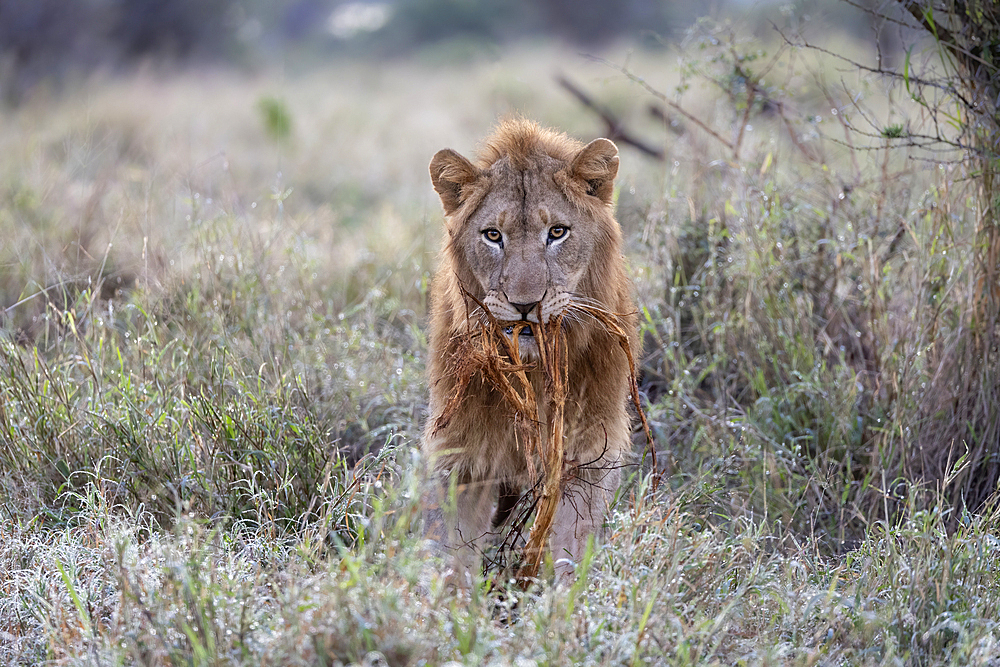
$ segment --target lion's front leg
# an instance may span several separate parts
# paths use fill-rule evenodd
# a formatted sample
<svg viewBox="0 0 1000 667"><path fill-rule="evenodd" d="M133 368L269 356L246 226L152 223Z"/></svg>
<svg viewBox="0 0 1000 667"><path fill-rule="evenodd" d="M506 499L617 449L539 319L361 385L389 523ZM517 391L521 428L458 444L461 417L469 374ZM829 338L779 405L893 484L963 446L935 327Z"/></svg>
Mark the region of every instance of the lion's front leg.
<svg viewBox="0 0 1000 667"><path fill-rule="evenodd" d="M593 534L596 544L602 540L604 523L612 497L620 482L620 471L616 467L608 469L576 469L572 477L564 485L562 498L557 508L552 528L551 549L557 576L569 575L573 572L585 553L589 537Z"/></svg>
<svg viewBox="0 0 1000 667"><path fill-rule="evenodd" d="M438 478L437 497L429 506L426 516L425 535L436 541L455 557L457 568L464 573L474 573L480 568L483 550L490 527L492 514L497 492L497 484L490 481L465 478L452 485L450 474L440 474Z"/></svg>

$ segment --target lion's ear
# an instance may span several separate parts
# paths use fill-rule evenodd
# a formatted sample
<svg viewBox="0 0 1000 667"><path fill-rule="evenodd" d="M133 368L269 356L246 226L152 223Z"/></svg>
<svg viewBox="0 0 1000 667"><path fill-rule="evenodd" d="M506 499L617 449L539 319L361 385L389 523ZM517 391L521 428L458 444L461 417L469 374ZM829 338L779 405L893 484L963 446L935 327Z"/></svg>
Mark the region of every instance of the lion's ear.
<svg viewBox="0 0 1000 667"><path fill-rule="evenodd" d="M614 143L607 139L601 138L593 141L583 148L573 160L570 170L572 177L580 181L585 187L588 194L599 198L606 203L611 203L613 192L613 181L617 174L619 163L618 150Z"/></svg>
<svg viewBox="0 0 1000 667"><path fill-rule="evenodd" d="M439 195L446 215L452 215L462 203L467 193L463 193L463 189L475 181L480 174L479 170L465 158L451 149L443 149L434 155L429 166L430 175L434 188Z"/></svg>

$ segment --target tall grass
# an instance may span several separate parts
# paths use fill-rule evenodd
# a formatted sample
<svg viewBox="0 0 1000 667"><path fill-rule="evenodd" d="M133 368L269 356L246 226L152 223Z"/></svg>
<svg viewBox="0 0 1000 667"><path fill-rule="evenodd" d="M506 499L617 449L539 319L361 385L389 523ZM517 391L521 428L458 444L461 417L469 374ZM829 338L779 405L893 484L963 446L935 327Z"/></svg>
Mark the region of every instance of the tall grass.
<svg viewBox="0 0 1000 667"><path fill-rule="evenodd" d="M960 442L935 485L911 467L941 340L960 337L958 312L969 304L975 217L964 207L968 183L961 168L846 134L840 117L861 113L850 99L823 82L832 65L787 48L776 59L713 32L682 69L661 53L636 53L628 66L713 127L725 143L681 122L678 135L635 111L649 94L612 70L550 49L516 50L504 62L349 64L282 82L221 75L93 81L90 90L4 114L0 234L0 481L5 519L0 524L0 659L9 664L561 664L987 664L998 655L996 513L992 503L975 513L948 503L948 493L972 464ZM446 144L468 152L498 114L514 108L586 138L595 134L588 118L537 72L539 62L578 63L571 72L649 136L663 137L669 160L661 166L624 151L618 202L643 322L642 389L667 482L654 494L646 471L636 464L608 522L608 540L586 556L575 581L553 582L548 568L529 590L476 580L470 590L451 587L446 562L419 540L420 456L415 445L424 415L423 320L440 225L426 173L427 157ZM876 82L854 80L881 113ZM268 124L276 103L287 122L279 137Z"/></svg>
<svg viewBox="0 0 1000 667"><path fill-rule="evenodd" d="M863 78L828 86L815 50L782 45L770 55L726 30L705 25L693 33L687 72L723 91L713 117L714 127L731 127L730 134L710 136L693 127L674 142L675 168L667 176L665 206L646 212L642 238L663 268L649 274L663 282L646 297L649 385L660 436L681 447L680 463L708 464L725 487L738 489L739 504L812 536L833 553L856 546L877 518L894 521L905 515L911 494L936 504L947 487L953 503L979 508L992 494L989 438L959 437L956 424L928 407L969 395L984 410L993 392L986 360L970 356L969 309L979 304L978 213L963 202L976 198L976 175L955 151L929 151L890 139L879 119L906 116L915 107L890 96L891 106L849 98L850 92L872 84ZM941 388L942 369L955 363L976 365L954 388ZM950 437L934 439L939 419ZM914 117L907 131L920 132Z"/></svg>

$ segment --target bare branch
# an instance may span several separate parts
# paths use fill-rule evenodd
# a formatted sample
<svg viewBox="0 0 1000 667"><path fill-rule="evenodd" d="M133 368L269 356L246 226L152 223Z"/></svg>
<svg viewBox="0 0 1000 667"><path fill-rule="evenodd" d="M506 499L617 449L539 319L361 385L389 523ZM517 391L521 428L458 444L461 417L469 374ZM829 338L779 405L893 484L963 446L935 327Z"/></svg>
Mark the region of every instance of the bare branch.
<svg viewBox="0 0 1000 667"><path fill-rule="evenodd" d="M663 150L654 148L625 129L622 122L609 110L601 105L580 88L570 81L564 75L557 75L556 81L585 106L599 115L606 125L606 137L613 141L629 145L649 156L659 160L664 160Z"/></svg>
<svg viewBox="0 0 1000 667"><path fill-rule="evenodd" d="M596 61L611 67L642 87L650 94L697 126L732 151L736 151L733 143L725 139L703 121L692 114L675 102L667 98L665 94L654 88L641 77L637 76L625 67L611 62L602 58L594 58Z"/></svg>

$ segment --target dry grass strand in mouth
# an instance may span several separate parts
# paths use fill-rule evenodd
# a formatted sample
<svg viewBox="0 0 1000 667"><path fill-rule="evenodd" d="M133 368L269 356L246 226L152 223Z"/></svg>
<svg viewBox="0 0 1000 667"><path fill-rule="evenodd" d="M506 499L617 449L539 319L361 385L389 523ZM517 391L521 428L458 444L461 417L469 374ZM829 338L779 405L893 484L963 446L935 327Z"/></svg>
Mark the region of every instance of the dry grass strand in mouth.
<svg viewBox="0 0 1000 667"><path fill-rule="evenodd" d="M517 441L524 452L526 465L531 479L538 479L535 460L537 454L543 468L541 482L534 487L536 514L524 551L518 577L523 581L536 577L546 551L548 539L565 482L572 479L574 472L565 461L564 442L564 415L569 362L562 313L546 322L500 321L474 295L462 289L468 300L475 304L483 315L474 326L456 336L450 367L455 384L452 394L435 423L435 433L446 427L461 407L471 381L478 375L484 384L498 391L513 411ZM639 400L635 361L627 331L617 316L597 307L582 305L577 307L600 323L605 331L616 338L628 360L631 397L644 428L655 474L654 489L658 483L655 449L648 424ZM525 327L531 327L536 336L540 360L534 364L520 364L519 336ZM528 376L528 371L538 367L543 373L547 438L543 441L539 398ZM467 311L467 321L474 321Z"/></svg>

